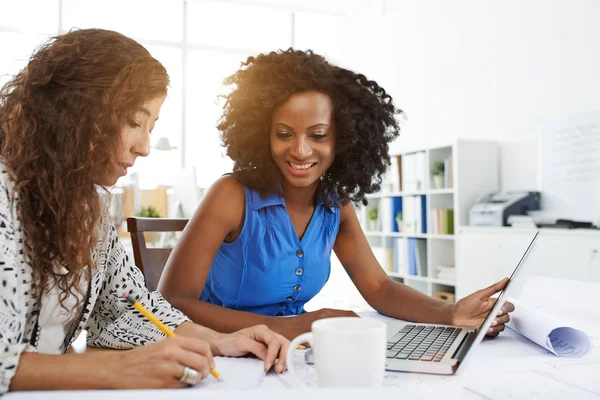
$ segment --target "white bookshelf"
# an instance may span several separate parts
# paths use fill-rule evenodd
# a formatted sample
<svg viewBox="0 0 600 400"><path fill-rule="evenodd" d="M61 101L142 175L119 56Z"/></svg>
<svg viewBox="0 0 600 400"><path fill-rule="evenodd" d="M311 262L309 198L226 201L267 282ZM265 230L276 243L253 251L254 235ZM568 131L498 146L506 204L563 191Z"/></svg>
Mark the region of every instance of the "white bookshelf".
<svg viewBox="0 0 600 400"><path fill-rule="evenodd" d="M437 292L456 294L456 277L460 268L456 261L456 245L455 234L459 227L467 224L469 208L481 197L499 189L499 146L495 141L459 140L452 144L391 154L395 161L388 172L380 193L368 195L368 206L356 208L358 215L368 240L377 258L390 276L426 294L435 296ZM417 224L404 223L408 226L416 226L415 231L397 231L392 215L400 207L403 213L414 217L414 207L417 202L417 211L425 220L425 230ZM452 170L451 179L445 179L443 187L436 189L430 173L436 161L445 161L445 174ZM436 233L432 230L435 218L440 223L439 211L437 219L435 209L453 210L453 224L446 223L445 228L437 231L453 231L453 233ZM410 246L421 247L421 255L413 257L419 259L416 269L409 263ZM454 277L438 276L438 266L454 266ZM368 221L369 211L376 208L378 216L375 224ZM401 168L397 167L396 161L400 162Z"/></svg>

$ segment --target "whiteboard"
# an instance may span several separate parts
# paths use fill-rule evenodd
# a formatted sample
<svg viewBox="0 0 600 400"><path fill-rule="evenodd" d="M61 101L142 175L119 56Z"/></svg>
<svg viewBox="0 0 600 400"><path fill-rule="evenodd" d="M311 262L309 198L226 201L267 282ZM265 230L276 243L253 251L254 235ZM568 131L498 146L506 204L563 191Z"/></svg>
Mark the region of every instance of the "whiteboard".
<svg viewBox="0 0 600 400"><path fill-rule="evenodd" d="M544 214L552 217L588 221L600 224L600 110L569 116L546 124L542 126L539 133L540 153L540 186L542 193L542 200L541 207Z"/></svg>

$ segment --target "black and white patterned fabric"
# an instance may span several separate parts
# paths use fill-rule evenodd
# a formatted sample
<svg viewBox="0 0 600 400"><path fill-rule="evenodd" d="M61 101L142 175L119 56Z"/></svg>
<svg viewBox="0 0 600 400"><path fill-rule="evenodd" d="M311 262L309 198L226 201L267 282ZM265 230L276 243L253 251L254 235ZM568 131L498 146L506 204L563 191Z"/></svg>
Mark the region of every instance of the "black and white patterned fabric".
<svg viewBox="0 0 600 400"><path fill-rule="evenodd" d="M96 265L79 317L79 323L75 323L71 332L66 333L64 344L65 349L85 328L88 332L87 343L91 346L118 349L129 349L150 343L164 337L163 333L132 307L121 296L125 293L133 294L141 303L167 325L173 329L188 319L184 314L175 309L157 292L148 292L145 287L143 275L129 260L108 215L104 215L99 226L102 238L92 252ZM39 335L38 317L42 305L33 294L32 270L25 260L23 251L24 235L16 212L17 194L13 189L14 185L7 172L4 162L0 158L0 395L8 391L11 380L17 369L21 353L25 351L35 352Z"/></svg>

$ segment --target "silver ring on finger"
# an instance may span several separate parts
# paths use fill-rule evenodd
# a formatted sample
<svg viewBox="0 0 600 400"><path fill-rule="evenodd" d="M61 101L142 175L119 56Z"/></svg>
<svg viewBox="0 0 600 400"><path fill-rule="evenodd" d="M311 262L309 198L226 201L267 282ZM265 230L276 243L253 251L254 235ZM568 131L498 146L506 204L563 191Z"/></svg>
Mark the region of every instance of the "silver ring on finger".
<svg viewBox="0 0 600 400"><path fill-rule="evenodd" d="M183 374L179 380L187 384L192 386L197 384L199 380L199 372L194 369L189 367L185 367L183 373Z"/></svg>

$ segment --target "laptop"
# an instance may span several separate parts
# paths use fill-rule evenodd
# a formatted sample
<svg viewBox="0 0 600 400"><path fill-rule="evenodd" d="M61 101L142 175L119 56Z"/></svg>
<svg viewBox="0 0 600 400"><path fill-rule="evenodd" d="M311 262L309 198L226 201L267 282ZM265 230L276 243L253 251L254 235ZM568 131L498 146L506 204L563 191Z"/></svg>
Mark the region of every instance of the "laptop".
<svg viewBox="0 0 600 400"><path fill-rule="evenodd" d="M388 333L386 361L386 370L393 371L428 373L436 374L451 375L455 373L460 365L464 364L466 358L481 341L504 302L510 284L523 265L539 234L537 231L528 246L510 277L504 289L500 293L495 304L492 308L479 328L477 329L446 325L397 322L388 323ZM312 363L312 349L305 354L306 363Z"/></svg>

